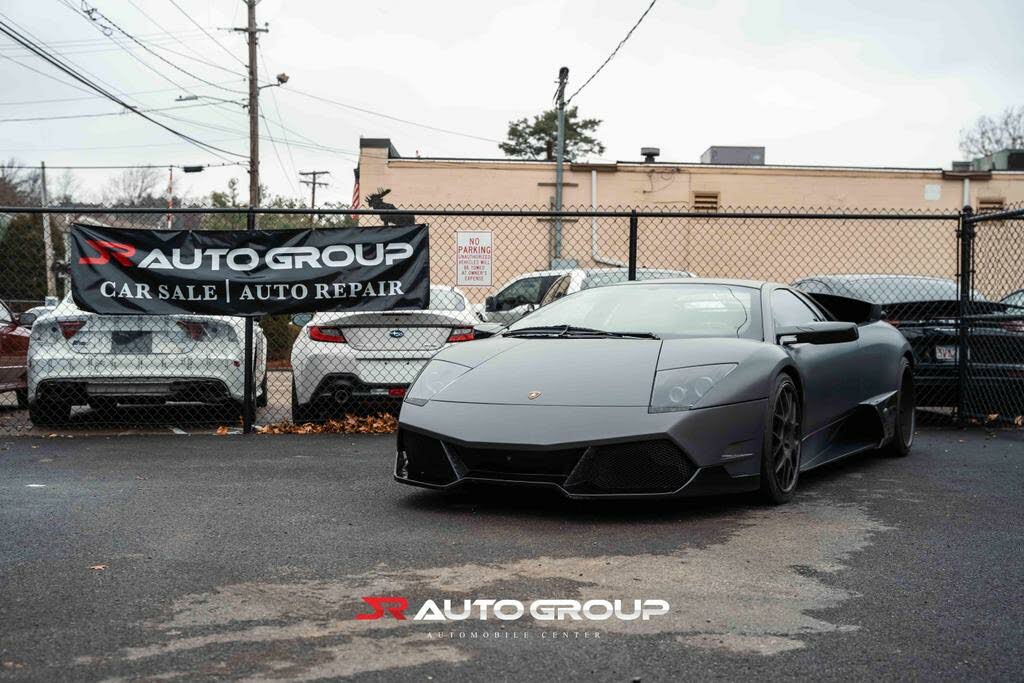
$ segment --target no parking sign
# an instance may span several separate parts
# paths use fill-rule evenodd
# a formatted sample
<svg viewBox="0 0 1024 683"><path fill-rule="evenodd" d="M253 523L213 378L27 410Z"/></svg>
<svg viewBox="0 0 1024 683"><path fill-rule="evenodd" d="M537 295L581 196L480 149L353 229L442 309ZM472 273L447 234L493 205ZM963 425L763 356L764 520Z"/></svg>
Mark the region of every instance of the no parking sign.
<svg viewBox="0 0 1024 683"><path fill-rule="evenodd" d="M490 231L457 232L456 286L475 286L490 287L492 283L492 234Z"/></svg>

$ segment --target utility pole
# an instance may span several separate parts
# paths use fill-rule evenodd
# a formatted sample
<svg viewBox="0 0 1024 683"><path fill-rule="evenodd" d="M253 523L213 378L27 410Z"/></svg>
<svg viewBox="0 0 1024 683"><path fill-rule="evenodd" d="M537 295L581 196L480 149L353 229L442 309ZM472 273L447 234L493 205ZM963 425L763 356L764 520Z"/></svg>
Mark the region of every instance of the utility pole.
<svg viewBox="0 0 1024 683"><path fill-rule="evenodd" d="M565 91L569 72L568 68L563 66L559 71L558 86L555 97L557 106L556 173L555 202L555 211L560 213L563 209L563 169L565 138ZM555 230L552 262L552 267L556 266L553 261L562 259L562 217L557 215L554 222Z"/></svg>
<svg viewBox="0 0 1024 683"><path fill-rule="evenodd" d="M310 185L311 189L311 209L315 211L316 205L316 190L317 186L328 186L327 182L318 182L317 178L321 175L330 175L329 171L320 170L316 171L300 171L299 176L312 176L312 180L300 180L300 183ZM311 226L315 224L317 216L311 213L310 220Z"/></svg>
<svg viewBox="0 0 1024 683"><path fill-rule="evenodd" d="M47 292L47 296L56 296L56 275L54 271L54 257L49 213L42 213L42 221L44 256L46 274ZM41 202L42 208L46 209L48 205L45 162L41 162Z"/></svg>
<svg viewBox="0 0 1024 683"><path fill-rule="evenodd" d="M256 24L256 5L259 0L245 0L248 20L246 28L237 28L233 30L247 33L248 51L248 72L249 78L248 101L250 149L249 172L250 181L249 204L251 208L259 207L260 201L259 158L259 91L257 62L258 34L267 32L268 28L258 28Z"/></svg>
<svg viewBox="0 0 1024 683"><path fill-rule="evenodd" d="M168 166L169 174L168 197L168 208L169 210L173 209L173 166ZM169 230L173 229L173 214L169 211L167 215L167 229Z"/></svg>

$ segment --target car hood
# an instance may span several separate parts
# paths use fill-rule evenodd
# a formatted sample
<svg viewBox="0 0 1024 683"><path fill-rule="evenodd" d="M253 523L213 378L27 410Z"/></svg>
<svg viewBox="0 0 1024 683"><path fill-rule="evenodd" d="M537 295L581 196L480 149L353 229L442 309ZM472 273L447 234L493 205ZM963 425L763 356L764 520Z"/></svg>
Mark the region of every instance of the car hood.
<svg viewBox="0 0 1024 683"><path fill-rule="evenodd" d="M437 355L436 359L459 364L471 369L430 399L441 402L549 406L645 407L649 405L654 375L657 370L721 363L731 363L760 366L754 359L765 357L772 366L781 354L777 347L746 339L678 339L666 340L614 339L534 339L496 337L489 339L451 346ZM746 387L730 398L745 400L760 397L762 388L743 372L737 372L735 381ZM750 372L765 374L754 368Z"/></svg>
<svg viewBox="0 0 1024 683"><path fill-rule="evenodd" d="M498 337L462 345L438 354L438 359L462 364L472 369L436 395L432 400L453 402L550 406L647 406L661 344L659 340L605 339L530 339ZM535 392L540 392L532 399L528 397Z"/></svg>

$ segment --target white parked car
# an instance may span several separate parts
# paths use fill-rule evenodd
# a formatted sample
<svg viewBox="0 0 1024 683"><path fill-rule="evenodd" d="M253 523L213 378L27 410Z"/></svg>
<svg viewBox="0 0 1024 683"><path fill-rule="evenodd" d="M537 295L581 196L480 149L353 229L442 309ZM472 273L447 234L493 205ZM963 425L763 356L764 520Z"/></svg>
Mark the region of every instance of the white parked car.
<svg viewBox="0 0 1024 683"><path fill-rule="evenodd" d="M531 272L522 274L506 284L493 296L487 297L484 306L476 312L479 319L486 322L509 325L536 309L566 295L594 287L625 282L628 278L628 268L589 268L585 269L563 269ZM637 268L637 280L695 277L693 272L645 268Z"/></svg>
<svg viewBox="0 0 1024 683"><path fill-rule="evenodd" d="M295 423L312 421L343 413L347 405L374 399L398 404L422 367L436 353L450 344L473 340L476 319L464 294L456 288L431 285L429 309L379 312L322 312L311 316L297 316L292 320L302 328L293 346L291 360L293 376L292 416Z"/></svg>
<svg viewBox="0 0 1024 683"><path fill-rule="evenodd" d="M99 410L125 404L198 403L221 405L240 411L244 396L244 318L203 315L100 315L80 310L67 295L56 308L35 319L29 343L28 366L28 394L31 421L42 426L67 422L73 405L88 405ZM257 406L266 404L266 339L257 324L254 336L254 378L257 385Z"/></svg>

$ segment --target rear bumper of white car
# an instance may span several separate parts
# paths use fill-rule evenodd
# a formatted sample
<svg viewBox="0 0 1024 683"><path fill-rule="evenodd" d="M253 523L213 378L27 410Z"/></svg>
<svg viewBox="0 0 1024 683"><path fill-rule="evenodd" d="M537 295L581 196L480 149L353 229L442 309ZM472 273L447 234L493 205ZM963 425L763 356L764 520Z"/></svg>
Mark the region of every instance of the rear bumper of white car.
<svg viewBox="0 0 1024 683"><path fill-rule="evenodd" d="M29 402L37 401L41 393L50 393L77 404L99 399L145 399L154 398L194 402L242 401L244 396L244 369L236 358L225 356L196 357L175 355L122 356L103 354L73 354L33 355L29 361L28 381Z"/></svg>
<svg viewBox="0 0 1024 683"><path fill-rule="evenodd" d="M346 398L338 392L344 392L353 397L387 397L390 389L406 388L436 351L425 351L421 353L368 351L361 352L338 344L310 344L300 351L293 352L292 365L296 394L298 404L308 404L318 400L328 400L338 396Z"/></svg>

